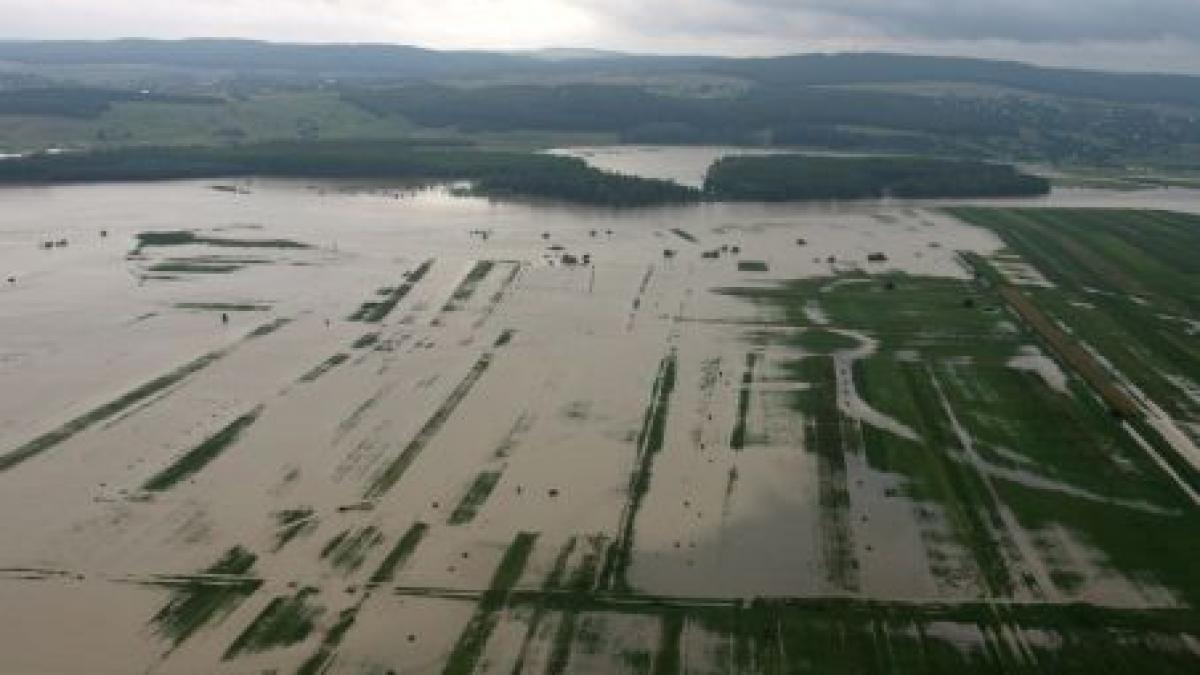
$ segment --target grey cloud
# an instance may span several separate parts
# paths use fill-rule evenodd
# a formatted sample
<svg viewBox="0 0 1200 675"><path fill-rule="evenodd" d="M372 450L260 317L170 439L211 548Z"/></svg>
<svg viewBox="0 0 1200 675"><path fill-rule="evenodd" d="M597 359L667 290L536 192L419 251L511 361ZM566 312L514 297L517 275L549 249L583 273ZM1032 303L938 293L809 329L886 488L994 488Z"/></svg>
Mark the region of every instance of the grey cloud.
<svg viewBox="0 0 1200 675"><path fill-rule="evenodd" d="M1004 39L1035 42L1093 41L1145 41L1176 38L1200 40L1200 2L1193 0L802 0L801 6L833 15L851 18L887 33L938 39ZM786 5L797 6L778 0L749 0L748 4L758 4L775 10Z"/></svg>
<svg viewBox="0 0 1200 675"><path fill-rule="evenodd" d="M899 51L965 55L1106 68L1200 72L1200 0L436 0L75 0L0 0L0 38L76 38L221 36L290 41L392 42L439 48L507 49L569 46L645 52L759 55L820 51Z"/></svg>
<svg viewBox="0 0 1200 675"><path fill-rule="evenodd" d="M1021 42L1068 42L1091 41L1133 42L1175 39L1200 42L1200 1L1194 0L667 0L632 2L625 0L569 0L594 11L597 16L644 28L651 26L669 32L705 31L711 34L749 32L778 35L783 31L814 38L833 31L838 33L946 40L994 39Z"/></svg>

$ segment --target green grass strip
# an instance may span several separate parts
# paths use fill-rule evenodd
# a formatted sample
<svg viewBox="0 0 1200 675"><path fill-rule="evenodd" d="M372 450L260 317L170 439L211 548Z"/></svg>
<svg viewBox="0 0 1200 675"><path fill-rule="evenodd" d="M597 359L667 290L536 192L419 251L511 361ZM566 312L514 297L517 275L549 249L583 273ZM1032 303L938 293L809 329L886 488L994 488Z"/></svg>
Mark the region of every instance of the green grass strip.
<svg viewBox="0 0 1200 675"><path fill-rule="evenodd" d="M131 406L163 391L208 366L225 355L226 351L214 351L192 361L168 373L141 385L119 397L73 419L54 430L42 435L7 453L0 456L0 472L5 471L67 440L90 427L121 412Z"/></svg>
<svg viewBox="0 0 1200 675"><path fill-rule="evenodd" d="M486 501L498 483L501 477L501 471L486 471L480 473L471 486L463 496L460 502L451 515L448 522L451 525L459 525L467 523L474 519L479 509Z"/></svg>
<svg viewBox="0 0 1200 675"><path fill-rule="evenodd" d="M429 525L422 522L415 522L396 543L370 579L371 583L387 583L393 580L397 571L406 563L429 530Z"/></svg>
<svg viewBox="0 0 1200 675"><path fill-rule="evenodd" d="M263 408L261 405L251 411L242 415L212 436L202 442L164 470L147 481L142 488L148 491L166 491L181 481L199 472L236 441L247 428L256 422Z"/></svg>
<svg viewBox="0 0 1200 675"><path fill-rule="evenodd" d="M520 579L538 537L538 533L520 532L513 540L497 568L487 591L481 596L474 615L464 629L450 655L443 671L444 675L467 675L474 672L488 640L498 621L497 614L504 605L511 591Z"/></svg>

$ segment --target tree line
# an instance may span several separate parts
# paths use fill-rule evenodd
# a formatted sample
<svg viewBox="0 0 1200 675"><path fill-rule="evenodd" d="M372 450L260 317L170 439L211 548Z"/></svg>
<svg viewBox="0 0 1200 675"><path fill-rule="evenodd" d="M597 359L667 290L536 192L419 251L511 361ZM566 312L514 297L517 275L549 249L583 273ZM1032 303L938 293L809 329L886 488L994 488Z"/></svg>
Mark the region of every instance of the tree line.
<svg viewBox="0 0 1200 675"><path fill-rule="evenodd" d="M707 174L704 187L706 194L715 199L738 201L780 201L834 199L864 199L889 197L912 198L953 198L1043 195L1050 191L1050 182L1044 178L1023 173L1011 166L970 161L909 157L821 157L801 155L771 155L767 156L733 156L720 159L711 166Z"/></svg>
<svg viewBox="0 0 1200 675"><path fill-rule="evenodd" d="M306 142L285 141L220 147L133 147L53 154L42 153L0 161L0 183L86 182L230 177L260 175L303 178L352 179L372 178L423 181L470 181L475 194L503 197L557 200L600 206L640 206L698 201L700 191L671 182L623 175L597 170L578 158L536 153L488 151L451 144L424 145L420 142L394 141L340 141Z"/></svg>

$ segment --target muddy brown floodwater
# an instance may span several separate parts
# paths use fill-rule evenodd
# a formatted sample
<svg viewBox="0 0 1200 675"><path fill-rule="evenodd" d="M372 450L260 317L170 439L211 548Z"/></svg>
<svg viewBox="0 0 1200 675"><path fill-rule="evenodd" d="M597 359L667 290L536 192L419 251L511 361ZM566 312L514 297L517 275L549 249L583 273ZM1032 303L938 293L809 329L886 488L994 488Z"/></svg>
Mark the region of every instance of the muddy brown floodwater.
<svg viewBox="0 0 1200 675"><path fill-rule="evenodd" d="M752 303L711 292L715 288L878 269L967 279L956 250L993 254L1001 247L994 235L912 203L799 206L717 205L625 211L503 204L430 191L251 179L242 191L214 190L211 181L0 189L0 270L16 279L0 290L0 603L7 618L0 642L7 673L240 672L331 668L338 672L434 672L469 665L540 670L557 657L528 627L539 613L497 613L498 594L576 581L680 598L851 596L901 600L975 598L974 586L948 587L930 574L920 521L896 509L857 530L882 552L848 580L828 574L827 527L821 514L823 459L805 450L805 423L781 401L806 385L777 376L797 349L748 339L747 324L765 319ZM659 638L645 616L597 612L545 619L541 631L590 629L595 650L580 654L572 669L602 672L633 666L615 654ZM861 401L848 370L835 375L845 416L907 436L917 433ZM859 509L890 487L888 478L850 460L844 471ZM1062 386L1051 362L1032 350L1011 364ZM846 369L873 349L867 339L835 360ZM1127 198L1074 192L1050 200L1090 203ZM678 639L702 652L714 636L691 629ZM724 245L740 246L741 255L702 260L700 252ZM552 246L590 258L591 265L565 265ZM139 233L193 231L200 239L166 235L137 243ZM763 261L768 271L738 271L737 259ZM745 452L730 448L741 415L743 428ZM476 627L487 644L469 656ZM824 323L817 301L806 311ZM866 262L878 250L889 262Z"/></svg>

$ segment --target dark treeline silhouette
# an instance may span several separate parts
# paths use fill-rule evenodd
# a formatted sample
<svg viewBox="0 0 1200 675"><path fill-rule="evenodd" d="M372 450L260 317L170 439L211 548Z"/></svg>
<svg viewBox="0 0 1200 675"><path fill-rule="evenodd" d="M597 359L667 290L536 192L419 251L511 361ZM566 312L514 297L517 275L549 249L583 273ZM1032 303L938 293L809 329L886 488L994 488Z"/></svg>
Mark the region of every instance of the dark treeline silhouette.
<svg viewBox="0 0 1200 675"><path fill-rule="evenodd" d="M907 157L819 157L799 155L727 156L713 164L706 177L705 192L713 198L727 200L770 201L876 198L889 196L911 198L1026 196L1046 194L1051 189L1047 179L1022 173L1011 166L965 161Z"/></svg>
<svg viewBox="0 0 1200 675"><path fill-rule="evenodd" d="M1018 156L1048 160L1102 163L1124 152L1136 153L1200 142L1200 126L1193 118L1140 106L1117 107L1090 101L1048 102L1026 97L997 98L929 95L796 85L754 85L741 94L724 97L686 97L661 94L640 87L592 84L456 87L428 84L391 87L346 87L341 97L377 115L400 115L428 127L454 127L467 132L525 130L611 132L628 142L679 143L713 143L802 145L839 149L1003 157Z"/></svg>
<svg viewBox="0 0 1200 675"><path fill-rule="evenodd" d="M517 198L546 199L605 206L640 206L698 201L699 191L666 181L639 178L600 171L575 158L544 154L487 151L464 147L453 142L433 146L417 142L393 141L341 141L337 142L277 142L219 147L136 147L55 154L44 153L0 161L0 183L85 182L230 177L255 175L304 178L395 179L418 181L470 181L476 194Z"/></svg>
<svg viewBox="0 0 1200 675"><path fill-rule="evenodd" d="M223 99L207 96L146 93L132 91L69 86L33 86L0 90L0 115L40 115L79 118L94 118L104 113L114 104L132 102L186 104L221 104Z"/></svg>
<svg viewBox="0 0 1200 675"><path fill-rule="evenodd" d="M577 84L557 86L514 85L464 88L434 85L415 85L389 89L350 89L342 97L378 115L396 113L429 127L453 125L467 131L497 131L519 129L540 129L560 131L622 131L634 129L641 125L670 122L685 124L698 129L724 129L731 133L744 133L772 127L786 128L799 125L855 125L974 135L1014 132L1016 122L993 108L966 100L875 92L831 90L811 88L755 88L736 98L693 98L659 95L634 86Z"/></svg>
<svg viewBox="0 0 1200 675"><path fill-rule="evenodd" d="M536 53L527 54L471 51L436 51L401 45L367 44L292 44L230 39L156 40L124 39L107 41L0 41L0 60L33 65L114 64L210 69L242 75L257 71L287 74L287 80L300 76L316 80L332 75L380 80L393 79L427 79L447 76L608 74L613 75L656 75L682 73L707 73L736 77L771 86L918 83L940 82L992 85L1048 94L1127 103L1164 103L1200 106L1200 79L1186 75L1117 73L1037 66L1014 62L966 58L876 53L802 54L763 58L652 56L598 53L592 58L549 60Z"/></svg>
<svg viewBox="0 0 1200 675"><path fill-rule="evenodd" d="M453 141L367 141L308 142L290 141L219 147L135 147L64 153L42 153L0 161L0 183L50 183L264 176L337 179L394 179L417 182L469 181L475 194L516 199L542 199L618 207L689 203L703 199L780 201L784 200L873 198L887 196L922 198L1034 195L1049 192L1049 181L1019 172L1011 166L968 161L906 157L817 157L800 155L738 156L721 159L709 169L703 192L671 182L611 173L590 167L582 159L548 154L481 150Z"/></svg>

